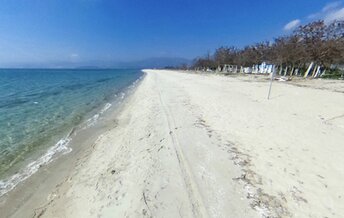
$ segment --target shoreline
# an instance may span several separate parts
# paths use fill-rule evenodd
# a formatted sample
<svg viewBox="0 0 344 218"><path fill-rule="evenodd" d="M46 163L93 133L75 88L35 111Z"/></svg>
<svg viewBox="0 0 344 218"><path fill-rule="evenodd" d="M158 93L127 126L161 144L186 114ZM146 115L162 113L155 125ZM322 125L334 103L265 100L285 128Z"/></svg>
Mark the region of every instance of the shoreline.
<svg viewBox="0 0 344 218"><path fill-rule="evenodd" d="M25 203L12 216L17 217L93 217L97 216L112 217L177 217L308 217L339 217L344 213L343 190L340 182L344 180L343 159L344 151L340 143L344 140L344 96L340 90L344 89L344 83L340 81L333 84L321 83L309 84L305 87L281 82L274 83L271 99L266 101L268 81L196 74L162 70L146 70L144 78L113 119L111 127L102 132L101 136L75 154L75 160L55 166L54 169L66 173L42 192L43 187L36 187L36 195L21 200ZM42 182L49 184L53 178ZM16 198L21 199L20 190ZM54 174L47 169L47 173Z"/></svg>
<svg viewBox="0 0 344 218"><path fill-rule="evenodd" d="M4 193L0 198L0 213L7 217L16 212L18 208L22 208L21 203L27 203L28 199L33 198L36 202L32 205L37 205L37 202L44 202L49 193L60 183L61 183L63 178L70 174L71 170L66 165L70 164L75 165L75 158L79 159L84 155L90 155L88 150L102 134L112 128L116 128L116 116L124 107L130 97L135 91L146 75L143 73L141 76L115 95L116 97L112 101L92 112L89 117L85 118L81 123L71 129L68 134L59 141L64 140L68 142L62 145L69 152L59 152L52 154L51 159L47 162L39 165L39 169L18 182L14 187ZM58 141L53 147L49 148L47 152L38 159L44 158L52 148L60 145ZM41 190L39 194L35 193L37 190ZM11 210L8 210L8 205L10 205ZM9 178L17 176L15 174ZM29 166L27 165L24 170ZM28 164L32 165L33 163Z"/></svg>

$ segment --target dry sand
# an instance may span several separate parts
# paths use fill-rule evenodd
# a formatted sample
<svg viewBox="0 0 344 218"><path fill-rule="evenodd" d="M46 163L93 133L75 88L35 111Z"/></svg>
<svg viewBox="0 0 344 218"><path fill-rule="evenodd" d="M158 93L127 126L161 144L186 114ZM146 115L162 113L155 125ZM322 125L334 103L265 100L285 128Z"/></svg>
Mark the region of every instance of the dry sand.
<svg viewBox="0 0 344 218"><path fill-rule="evenodd" d="M91 148L92 152L79 160L68 177L51 192L44 203L29 211L19 212L12 217L18 217L23 215L41 217L344 217L344 83L340 81L330 82L313 81L291 82L274 82L271 99L266 101L269 81L250 77L228 77L212 75L200 75L169 71L146 70L146 76L136 91L130 98L117 118L117 126L103 134Z"/></svg>

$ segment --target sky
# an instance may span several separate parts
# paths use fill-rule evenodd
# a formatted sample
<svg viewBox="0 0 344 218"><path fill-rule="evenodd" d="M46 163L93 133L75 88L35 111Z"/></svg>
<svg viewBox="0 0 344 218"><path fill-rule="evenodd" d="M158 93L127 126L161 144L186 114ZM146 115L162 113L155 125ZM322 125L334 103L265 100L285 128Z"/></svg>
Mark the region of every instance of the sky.
<svg viewBox="0 0 344 218"><path fill-rule="evenodd" d="M289 33L300 24L304 24L316 19L323 19L327 22L336 19L344 19L344 1L308 0L258 0L254 1L240 0L129 0L0 0L0 67L60 67L72 65L89 66L111 66L118 62L127 62L141 60L154 57L177 57L191 59L213 51L220 46L235 46L240 47L265 40L271 40L275 37Z"/></svg>

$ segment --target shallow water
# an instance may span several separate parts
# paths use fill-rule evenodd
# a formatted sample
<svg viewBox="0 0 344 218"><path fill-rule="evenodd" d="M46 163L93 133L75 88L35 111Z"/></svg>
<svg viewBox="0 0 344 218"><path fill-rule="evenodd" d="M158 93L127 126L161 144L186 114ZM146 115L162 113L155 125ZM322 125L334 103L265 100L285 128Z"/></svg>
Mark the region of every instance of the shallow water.
<svg viewBox="0 0 344 218"><path fill-rule="evenodd" d="M19 69L0 69L0 196L9 190L20 180L31 175L43 164L49 163L56 153L68 153L71 148L67 146L71 138L71 132L84 123L83 129L93 124L101 114L111 107L112 103L123 95L123 91L141 76L142 72L138 70L115 70L111 69L101 70L73 70Z"/></svg>

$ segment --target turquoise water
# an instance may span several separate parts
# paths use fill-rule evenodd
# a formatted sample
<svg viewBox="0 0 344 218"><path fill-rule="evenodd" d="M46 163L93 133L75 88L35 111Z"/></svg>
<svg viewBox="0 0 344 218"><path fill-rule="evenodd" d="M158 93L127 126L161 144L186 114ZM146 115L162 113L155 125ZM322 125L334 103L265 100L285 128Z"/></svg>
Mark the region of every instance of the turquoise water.
<svg viewBox="0 0 344 218"><path fill-rule="evenodd" d="M36 171L43 164L48 163L57 152L68 152L69 134L72 129L83 122L93 123L98 116L111 106L111 102L115 101L127 87L134 83L143 73L138 70L77 70L13 69L0 69L0 196L13 187L21 180L26 178Z"/></svg>

